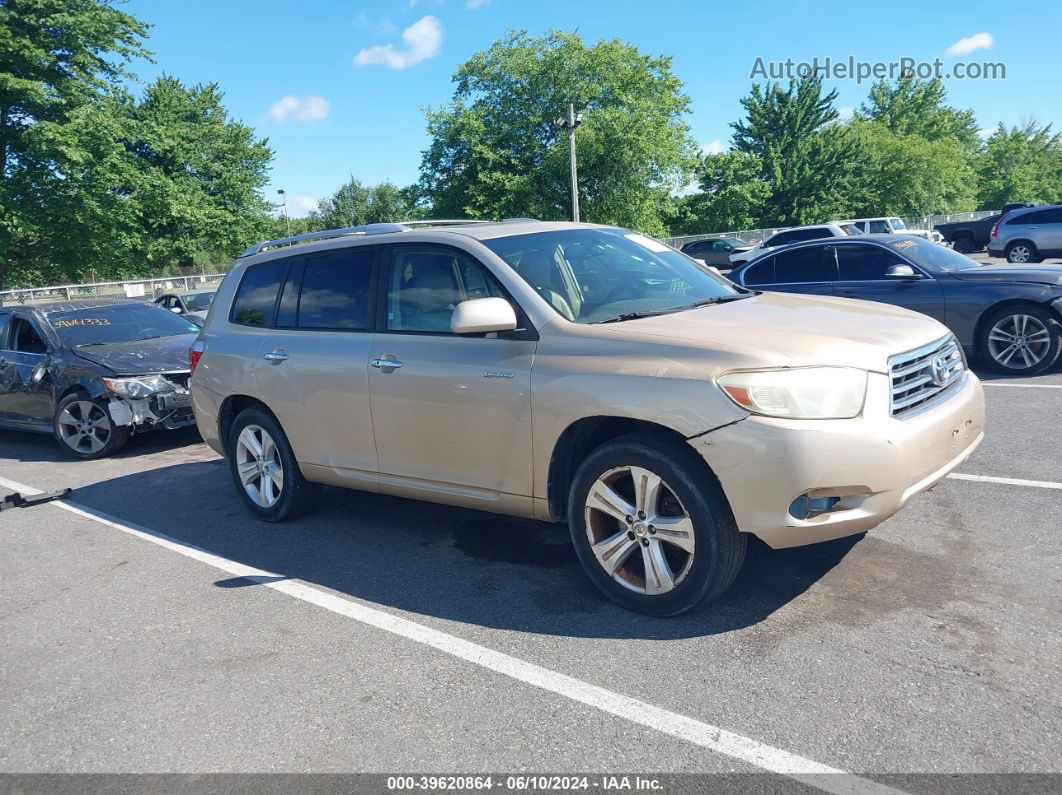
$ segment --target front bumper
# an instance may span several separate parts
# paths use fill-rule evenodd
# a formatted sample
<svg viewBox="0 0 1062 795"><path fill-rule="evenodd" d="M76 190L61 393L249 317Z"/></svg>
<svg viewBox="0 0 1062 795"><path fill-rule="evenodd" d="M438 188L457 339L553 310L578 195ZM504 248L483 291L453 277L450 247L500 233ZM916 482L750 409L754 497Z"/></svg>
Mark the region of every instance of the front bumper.
<svg viewBox="0 0 1062 795"><path fill-rule="evenodd" d="M974 451L983 438L984 402L980 381L970 372L962 389L946 402L917 416L902 420L888 416L889 380L884 374L870 373L864 414L851 420L800 421L753 416L690 441L718 476L741 530L756 535L773 548L800 546L865 532L896 513L910 498L940 482ZM813 498L838 497L835 507L823 514L800 519L789 512L792 502L805 494Z"/></svg>

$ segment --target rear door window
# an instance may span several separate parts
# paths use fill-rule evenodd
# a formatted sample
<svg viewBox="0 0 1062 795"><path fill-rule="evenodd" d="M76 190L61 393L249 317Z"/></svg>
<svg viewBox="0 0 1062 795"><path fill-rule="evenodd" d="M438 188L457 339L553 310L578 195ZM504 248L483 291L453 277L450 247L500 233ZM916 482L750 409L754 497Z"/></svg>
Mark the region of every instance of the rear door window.
<svg viewBox="0 0 1062 795"><path fill-rule="evenodd" d="M377 248L357 247L306 257L297 314L297 327L301 329L342 330L364 330L368 328L371 283Z"/></svg>
<svg viewBox="0 0 1062 795"><path fill-rule="evenodd" d="M286 259L278 259L252 266L245 272L233 302L230 318L232 322L242 325L257 327L267 327L272 324L273 316L281 284L285 277L290 261Z"/></svg>
<svg viewBox="0 0 1062 795"><path fill-rule="evenodd" d="M824 247L820 245L813 245L808 247L782 252L774 256L774 283L779 284L829 281L822 253Z"/></svg>

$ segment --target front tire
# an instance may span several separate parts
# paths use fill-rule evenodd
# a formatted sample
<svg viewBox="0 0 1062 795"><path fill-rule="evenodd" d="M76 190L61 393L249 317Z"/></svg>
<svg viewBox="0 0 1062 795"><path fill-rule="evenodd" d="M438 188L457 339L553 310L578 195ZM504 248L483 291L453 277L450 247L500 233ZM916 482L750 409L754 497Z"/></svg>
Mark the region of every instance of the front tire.
<svg viewBox="0 0 1062 795"><path fill-rule="evenodd" d="M981 334L980 347L996 371L1013 375L1031 375L1047 369L1055 363L1062 348L1062 335L1057 318L1044 308L1033 305L1018 305L1004 308L994 313L984 322Z"/></svg>
<svg viewBox="0 0 1062 795"><path fill-rule="evenodd" d="M734 581L744 559L748 538L738 529L723 490L695 451L677 442L640 435L630 435L608 442L590 453L577 470L568 498L568 519L571 536L578 558L591 581L611 600L628 609L654 616L678 615L718 596Z"/></svg>
<svg viewBox="0 0 1062 795"><path fill-rule="evenodd" d="M69 456L84 460L100 459L114 454L126 444L130 435L129 428L115 425L111 417L106 403L83 392L75 392L60 400L53 416L53 433L61 449Z"/></svg>
<svg viewBox="0 0 1062 795"><path fill-rule="evenodd" d="M306 511L311 486L303 477L290 444L280 424L267 412L257 408L248 408L237 416L230 431L227 448L230 473L237 490L248 509L260 519L272 522L280 522L297 516Z"/></svg>
<svg viewBox="0 0 1062 795"><path fill-rule="evenodd" d="M1005 250L1005 256L1007 261L1012 264L1026 264L1033 263L1038 261L1036 247L1031 243L1023 241L1018 241L1007 246Z"/></svg>

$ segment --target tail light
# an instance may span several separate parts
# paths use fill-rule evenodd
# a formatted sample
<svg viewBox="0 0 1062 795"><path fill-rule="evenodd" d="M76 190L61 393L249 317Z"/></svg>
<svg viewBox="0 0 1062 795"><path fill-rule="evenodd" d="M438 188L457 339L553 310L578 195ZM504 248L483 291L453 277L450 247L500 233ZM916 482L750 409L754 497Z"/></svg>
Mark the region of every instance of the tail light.
<svg viewBox="0 0 1062 795"><path fill-rule="evenodd" d="M205 346L202 340L196 340L190 348L189 351L189 358L190 372L193 374L205 348Z"/></svg>
<svg viewBox="0 0 1062 795"><path fill-rule="evenodd" d="M991 232L991 238L998 238L998 230L1000 225L1006 216L1005 215L1001 215L999 219L994 226Z"/></svg>

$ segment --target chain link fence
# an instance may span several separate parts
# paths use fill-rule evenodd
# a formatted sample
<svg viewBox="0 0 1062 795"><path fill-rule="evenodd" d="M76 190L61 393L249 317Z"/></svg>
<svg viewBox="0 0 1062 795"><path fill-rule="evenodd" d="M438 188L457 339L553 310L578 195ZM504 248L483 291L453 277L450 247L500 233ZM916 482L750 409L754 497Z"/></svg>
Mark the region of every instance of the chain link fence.
<svg viewBox="0 0 1062 795"><path fill-rule="evenodd" d="M223 273L184 276L170 276L147 279L47 286L43 287L18 289L0 292L0 305L34 304L91 299L109 299L136 298L152 300L162 293L173 290L215 289L223 277Z"/></svg>
<svg viewBox="0 0 1062 795"><path fill-rule="evenodd" d="M660 241L678 249L687 243L699 240L727 237L736 237L751 243L757 244L778 232L791 227L724 231L664 238ZM912 229L932 229L936 224L978 220L996 214L999 210L986 210L961 213L911 217L901 217L906 226Z"/></svg>

